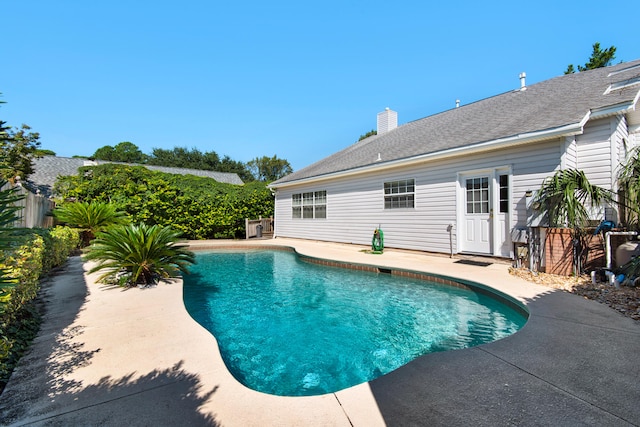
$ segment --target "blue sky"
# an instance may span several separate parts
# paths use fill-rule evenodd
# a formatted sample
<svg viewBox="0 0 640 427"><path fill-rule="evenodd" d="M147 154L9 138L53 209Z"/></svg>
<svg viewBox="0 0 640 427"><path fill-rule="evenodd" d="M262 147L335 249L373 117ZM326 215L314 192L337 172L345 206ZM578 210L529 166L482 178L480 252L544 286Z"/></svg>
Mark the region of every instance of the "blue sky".
<svg viewBox="0 0 640 427"><path fill-rule="evenodd" d="M525 71L528 85L563 74L568 64L583 64L589 59L594 42L617 47L616 62L640 59L640 41L628 18L640 13L640 5L627 4L622 15L600 1L482 2L440 2L436 7L425 1L325 1L321 2L265 1L226 2L197 0L180 2L135 0L99 2L81 1L20 0L3 3L3 65L0 69L1 119L13 127L25 123L41 134L42 148L53 150L60 156L91 155L100 147L130 140L148 154L155 148L184 147L216 152L244 162L265 155L288 159L295 171L348 146L376 126L376 114L388 107L397 111L400 124L453 108L458 98L463 105L519 87L518 75Z"/></svg>

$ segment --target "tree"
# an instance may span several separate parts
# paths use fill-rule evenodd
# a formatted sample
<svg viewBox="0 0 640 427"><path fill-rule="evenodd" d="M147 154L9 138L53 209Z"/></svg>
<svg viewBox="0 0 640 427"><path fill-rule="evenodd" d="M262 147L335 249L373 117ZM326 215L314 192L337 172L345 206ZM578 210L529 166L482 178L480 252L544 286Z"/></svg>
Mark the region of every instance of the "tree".
<svg viewBox="0 0 640 427"><path fill-rule="evenodd" d="M360 141L374 135L377 135L377 131L376 130L372 130L364 134L359 137L358 141Z"/></svg>
<svg viewBox="0 0 640 427"><path fill-rule="evenodd" d="M621 167L618 174L618 185L621 198L620 202L622 214L622 219L628 228L637 230L640 229L640 151L637 147L631 153L627 161Z"/></svg>
<svg viewBox="0 0 640 427"><path fill-rule="evenodd" d="M583 171L574 169L557 170L554 175L546 178L543 182L541 188L536 196L535 203L540 206L540 210L547 215L550 227L565 228L570 228L574 247L573 260L575 273L580 273L582 259L584 250L588 246L584 240L585 234L585 229L590 221L589 208L599 208L605 205L611 206L615 204L615 196L611 191L590 183Z"/></svg>
<svg viewBox="0 0 640 427"><path fill-rule="evenodd" d="M114 147L108 145L100 148L96 151L92 157L97 160L101 160L117 162L142 164L141 163L146 163L147 157L144 153L142 153L138 146L128 141L124 141L119 143Z"/></svg>
<svg viewBox="0 0 640 427"><path fill-rule="evenodd" d="M175 147L171 150L154 148L148 162L149 165L185 168L204 170L216 170L219 163L219 157L215 152L205 153L204 154L195 148L191 149L180 147Z"/></svg>
<svg viewBox="0 0 640 427"><path fill-rule="evenodd" d="M207 152L203 153L196 148L190 149L179 147L175 147L171 150L154 148L147 162L150 165L185 168L230 173L236 173L245 182L253 181L255 179L244 163L232 160L229 156L225 156L221 159L215 151Z"/></svg>
<svg viewBox="0 0 640 427"><path fill-rule="evenodd" d="M5 126L6 122L0 120L0 178L10 182L14 186L18 178L25 180L34 172L34 168L33 159L40 157L37 152L41 143L39 141L39 133L29 132L31 129L28 125L24 124L19 128L11 129Z"/></svg>
<svg viewBox="0 0 640 427"><path fill-rule="evenodd" d="M82 246L87 246L97 233L113 225L122 224L127 222L125 213L118 211L113 204L96 202L72 202L64 203L53 211L54 216L59 220L73 227L81 229Z"/></svg>
<svg viewBox="0 0 640 427"><path fill-rule="evenodd" d="M256 158L248 162L247 166L256 180L264 182L270 182L276 180L289 174L293 171L288 161L284 159L280 159L275 155L270 158L266 156L260 158Z"/></svg>
<svg viewBox="0 0 640 427"><path fill-rule="evenodd" d="M180 272L187 274L189 265L195 263L195 257L193 253L187 250L187 246L178 244L180 234L174 231L169 227L162 227L157 225L149 226L142 223L138 225L132 224L112 227L98 234L84 259L99 262L96 266L91 269L89 273L104 271L97 281L105 283L113 283L121 286L150 285L157 283L160 279L178 276Z"/></svg>
<svg viewBox="0 0 640 427"><path fill-rule="evenodd" d="M584 172L576 169L558 170L554 175L545 179L535 201L540 204L542 210L547 212L550 227L565 227L575 230L583 228L588 224L590 218L588 208L615 204L614 197L612 192L589 182Z"/></svg>
<svg viewBox="0 0 640 427"><path fill-rule="evenodd" d="M36 151L36 155L40 157L47 156L56 156L56 154L54 151L46 149L39 149L37 150Z"/></svg>
<svg viewBox="0 0 640 427"><path fill-rule="evenodd" d="M606 49L602 50L600 47L600 43L596 42L593 46L593 50L591 56L589 60L584 66L578 65L577 67L580 72L593 69L609 66L615 58L616 47L612 46ZM571 74L575 73L575 69L573 64L570 64L564 74Z"/></svg>
<svg viewBox="0 0 640 427"><path fill-rule="evenodd" d="M225 155L220 162L218 167L217 167L216 171L220 172L229 173L236 173L240 178L243 182L247 182L254 181L255 178L249 170L247 166L242 162L233 160L228 156Z"/></svg>

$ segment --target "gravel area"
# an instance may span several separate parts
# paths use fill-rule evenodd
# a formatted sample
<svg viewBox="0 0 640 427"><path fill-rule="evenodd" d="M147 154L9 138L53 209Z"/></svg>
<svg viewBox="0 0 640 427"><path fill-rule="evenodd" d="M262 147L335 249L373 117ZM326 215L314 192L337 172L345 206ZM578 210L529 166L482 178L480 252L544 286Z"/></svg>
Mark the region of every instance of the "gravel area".
<svg viewBox="0 0 640 427"><path fill-rule="evenodd" d="M592 282L590 276L585 275L578 277L569 277L543 273L533 273L527 269L519 268L510 268L510 273L523 279L545 286L570 292L598 302L606 304L610 307L626 316L640 322L640 287L624 286L617 288L607 283L601 282L594 284Z"/></svg>

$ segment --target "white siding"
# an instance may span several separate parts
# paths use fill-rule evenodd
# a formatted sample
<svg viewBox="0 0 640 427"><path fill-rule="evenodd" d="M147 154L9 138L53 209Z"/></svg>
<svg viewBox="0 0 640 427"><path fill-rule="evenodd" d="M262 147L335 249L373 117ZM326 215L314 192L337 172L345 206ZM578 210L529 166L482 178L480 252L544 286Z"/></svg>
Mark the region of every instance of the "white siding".
<svg viewBox="0 0 640 427"><path fill-rule="evenodd" d="M621 165L626 162L629 153L633 147L630 141L630 135L628 131L627 121L625 116L621 116L617 124L613 137L615 144L613 145L615 156L615 160L612 165L612 177L617 176L620 170ZM614 188L615 190L615 183Z"/></svg>
<svg viewBox="0 0 640 427"><path fill-rule="evenodd" d="M614 130L617 125L617 119L611 118L606 118L586 124L583 135L578 135L576 139L578 156L577 169L584 171L591 184L597 185L608 189L612 189L612 178L611 174L612 166L612 144L611 140Z"/></svg>
<svg viewBox="0 0 640 427"><path fill-rule="evenodd" d="M630 130L627 149L628 151L638 146L640 146L640 126L635 126L632 131L630 128Z"/></svg>
<svg viewBox="0 0 640 427"><path fill-rule="evenodd" d="M457 178L459 172L506 167L510 167L512 171L511 205L510 218L511 226L526 227L525 191L538 189L542 180L560 167L560 158L564 145L564 139L530 145L442 161L429 162L418 166L292 187L277 189L275 210L276 236L370 245L374 229L380 225L384 233L386 247L390 247L449 253L450 249L450 237L448 225L457 221L456 198L458 185ZM327 219L292 219L291 194L320 190L327 190ZM414 210L384 209L383 183L387 181L415 178L416 189ZM457 253L456 243L458 227L452 228L453 251Z"/></svg>
<svg viewBox="0 0 640 427"><path fill-rule="evenodd" d="M571 136L566 138L565 143L565 148L562 154L561 169L568 169L577 168L577 146L575 137Z"/></svg>

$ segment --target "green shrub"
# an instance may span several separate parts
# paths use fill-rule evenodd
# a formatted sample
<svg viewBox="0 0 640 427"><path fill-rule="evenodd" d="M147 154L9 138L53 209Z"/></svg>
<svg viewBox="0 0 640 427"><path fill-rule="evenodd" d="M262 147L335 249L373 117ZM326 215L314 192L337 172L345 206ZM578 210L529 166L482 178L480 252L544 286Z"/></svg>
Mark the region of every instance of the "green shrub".
<svg viewBox="0 0 640 427"><path fill-rule="evenodd" d="M180 233L173 230L169 227L151 226L142 223L138 225L134 224L115 226L97 234L96 239L92 242L89 252L85 255L85 259L98 262L88 273L101 271L98 281L122 286L149 285L156 284L159 280L177 276L181 273L188 273L188 265L195 263L195 255L187 249L186 245L179 244Z"/></svg>
<svg viewBox="0 0 640 427"><path fill-rule="evenodd" d="M5 307L5 311L14 311L27 301L35 298L38 289L39 279L43 270L43 263L45 248L45 239L40 235L33 233L24 233L16 236L16 246L13 250L5 252L5 256L1 261L0 268L6 269L11 277L17 280L18 284L11 292L7 307Z"/></svg>
<svg viewBox="0 0 640 427"><path fill-rule="evenodd" d="M38 330L39 320L35 306L34 300L40 288L40 280L45 273L65 262L69 254L77 248L79 240L79 235L77 231L66 227L57 227L51 230L45 229L23 229L14 231L14 244L2 251L2 257L0 261L0 269L6 271L8 276L14 279L15 285L7 289L0 303L0 391L4 385L17 361L27 348Z"/></svg>
<svg viewBox="0 0 640 427"><path fill-rule="evenodd" d="M235 185L218 182L210 178L187 175L168 174L149 170L141 166L132 166L107 164L80 168L79 175L61 178L56 184L56 188L62 198L88 202L110 202L129 215L133 223L145 223L149 225L170 226L189 239L235 238L244 236L245 218L271 217L274 211L274 198L264 183L254 182L243 185Z"/></svg>
<svg viewBox="0 0 640 427"><path fill-rule="evenodd" d="M69 256L77 249L80 243L80 236L77 230L67 227L58 226L51 229L50 234L54 245L47 252L46 259L51 261L51 265L48 271L52 268L60 266L64 264Z"/></svg>

